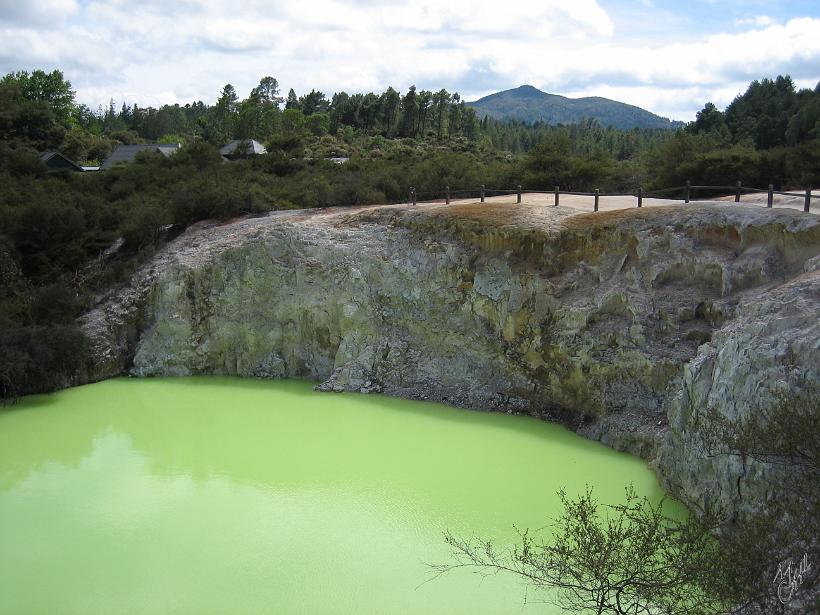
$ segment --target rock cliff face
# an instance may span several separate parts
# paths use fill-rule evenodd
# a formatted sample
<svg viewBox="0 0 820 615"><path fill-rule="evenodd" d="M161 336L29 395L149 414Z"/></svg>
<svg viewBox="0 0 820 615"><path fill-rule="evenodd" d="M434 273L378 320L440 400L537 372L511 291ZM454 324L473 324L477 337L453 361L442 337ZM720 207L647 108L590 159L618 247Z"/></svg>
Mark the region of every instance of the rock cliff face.
<svg viewBox="0 0 820 615"><path fill-rule="evenodd" d="M716 506L735 513L750 512L781 496L776 485L793 483L794 468L761 462L753 457L729 454L719 437L726 427L747 424L753 417L781 403L814 404L814 408L794 407L791 412L819 412L817 392L820 388L820 270L816 270L817 257L807 264L808 271L782 284L744 297L735 309L736 317L714 333L712 338L685 367L682 385L671 394L667 406L670 428L657 463L666 490L685 496L701 507ZM772 449L783 449L786 443L774 442ZM770 437L778 437L781 433L774 428Z"/></svg>
<svg viewBox="0 0 820 615"><path fill-rule="evenodd" d="M190 229L83 319L96 358L89 380L124 373L139 375L233 374L261 378L304 377L316 380L323 391L378 391L397 396L434 399L461 406L529 413L561 421L610 445L654 459L661 478L675 494L692 503L714 498L731 507L741 506L743 496L764 497L753 490L754 472L731 456L704 457L699 411L707 407L731 417L746 411L752 398L799 381L818 380L820 273L813 270L820 254L820 221L817 216L785 210L706 204L587 214L563 208L473 204L413 208L389 207L337 212L284 212L224 225Z"/></svg>

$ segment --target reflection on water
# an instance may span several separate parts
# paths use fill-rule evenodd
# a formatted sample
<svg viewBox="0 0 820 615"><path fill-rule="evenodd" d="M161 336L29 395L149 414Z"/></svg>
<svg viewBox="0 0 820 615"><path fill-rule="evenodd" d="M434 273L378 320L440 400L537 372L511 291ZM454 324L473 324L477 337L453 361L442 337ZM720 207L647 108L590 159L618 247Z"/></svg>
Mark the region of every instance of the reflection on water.
<svg viewBox="0 0 820 615"><path fill-rule="evenodd" d="M628 482L653 499L661 495L654 477L640 461L584 440L560 428L530 419L474 412L377 396L319 394L307 382L265 382L219 378L112 380L46 397L33 397L0 414L0 613L388 613L521 613L524 589L512 578L457 574L419 586L429 576L424 562L448 559L440 536L445 527L463 534L475 533L505 541L514 539L512 524L540 528L556 509L555 491L564 485L574 494L590 483L603 501L619 501ZM543 604L522 611L543 613Z"/></svg>

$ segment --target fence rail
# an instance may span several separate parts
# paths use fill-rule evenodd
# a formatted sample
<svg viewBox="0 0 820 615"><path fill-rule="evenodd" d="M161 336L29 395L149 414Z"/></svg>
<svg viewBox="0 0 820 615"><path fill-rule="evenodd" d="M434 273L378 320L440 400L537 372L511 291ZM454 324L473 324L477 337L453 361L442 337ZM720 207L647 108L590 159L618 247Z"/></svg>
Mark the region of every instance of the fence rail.
<svg viewBox="0 0 820 615"><path fill-rule="evenodd" d="M499 189L487 188L483 185L477 188L470 188L451 190L448 184L443 190L417 192L414 186L409 187L408 204L416 205L422 196L432 196L431 201L443 199L448 204L453 200L472 198L480 198L480 202L484 203L487 196L509 195L513 194L517 195L517 203L521 203L523 193L534 194L554 194L554 207L559 206L561 193L565 195L594 197L594 211L599 211L599 197L629 196L637 198L637 207L643 207L643 198L656 198L655 195L671 193L678 193L684 195L680 198L667 198L667 200L681 200L685 203L691 203L693 190L710 190L730 193L726 196L734 195L734 202L740 203L742 194L767 194L767 208L774 208L774 195L804 198L803 211L810 212L812 199L820 198L820 194L813 194L812 188L806 188L805 192L783 191L774 190L773 183L765 189L743 186L739 180L734 186L720 185L694 185L688 180L685 185L645 191L639 186L635 192L601 192L597 189L593 192L561 190L559 185L552 190L524 190L520 184L514 189ZM479 196L457 196L470 194Z"/></svg>

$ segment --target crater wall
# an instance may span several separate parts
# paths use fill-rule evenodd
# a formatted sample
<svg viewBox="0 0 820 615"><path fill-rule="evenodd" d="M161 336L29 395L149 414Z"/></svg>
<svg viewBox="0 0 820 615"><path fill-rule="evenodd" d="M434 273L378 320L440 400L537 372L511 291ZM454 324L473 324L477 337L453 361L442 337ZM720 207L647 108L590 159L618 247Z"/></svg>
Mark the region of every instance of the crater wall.
<svg viewBox="0 0 820 615"><path fill-rule="evenodd" d="M708 409L735 418L768 391L785 390L797 382L818 382L820 225L816 215L713 203L587 214L526 204L518 205L468 205L370 208L356 211L280 212L265 217L190 229L139 271L128 286L109 293L82 321L95 357L85 379L92 380L125 373L140 376L223 374L264 378L294 377L314 379L324 391L374 391L480 409L527 413L561 422L609 445L650 458L668 489L689 503L717 502L731 509L766 498L755 489L760 473L728 454L709 457L699 435Z"/></svg>

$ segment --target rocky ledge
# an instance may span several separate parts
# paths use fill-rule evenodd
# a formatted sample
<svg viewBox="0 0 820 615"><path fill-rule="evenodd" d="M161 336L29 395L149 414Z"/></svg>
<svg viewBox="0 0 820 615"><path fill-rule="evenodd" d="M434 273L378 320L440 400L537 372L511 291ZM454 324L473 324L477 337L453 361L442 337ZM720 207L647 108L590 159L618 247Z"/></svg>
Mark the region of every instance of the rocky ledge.
<svg viewBox="0 0 820 615"><path fill-rule="evenodd" d="M759 473L732 455L707 454L701 432L715 413L734 420L767 395L818 381L820 338L820 218L802 212L710 203L585 214L525 203L521 205L478 203L315 212L282 212L221 225L201 225L176 238L138 272L127 287L113 291L82 319L95 359L85 379L94 380L125 373L137 376L225 374L265 378L298 377L315 379L324 391L376 391L403 397L429 399L472 408L531 414L563 423L589 437L652 460L666 488L689 504L718 503L731 510L766 500Z"/></svg>

